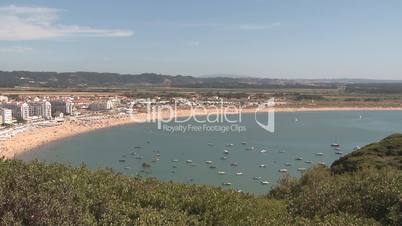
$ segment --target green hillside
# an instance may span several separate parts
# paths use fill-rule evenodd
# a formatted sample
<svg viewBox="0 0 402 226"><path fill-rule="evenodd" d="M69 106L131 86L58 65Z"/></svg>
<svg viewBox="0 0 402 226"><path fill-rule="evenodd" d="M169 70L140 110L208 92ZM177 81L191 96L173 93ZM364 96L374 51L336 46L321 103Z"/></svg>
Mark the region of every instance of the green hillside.
<svg viewBox="0 0 402 226"><path fill-rule="evenodd" d="M379 142L368 145L359 150L346 155L333 163L331 167L332 171L336 173L352 172L362 168L372 167L379 168L390 167L402 170L402 134L394 134Z"/></svg>

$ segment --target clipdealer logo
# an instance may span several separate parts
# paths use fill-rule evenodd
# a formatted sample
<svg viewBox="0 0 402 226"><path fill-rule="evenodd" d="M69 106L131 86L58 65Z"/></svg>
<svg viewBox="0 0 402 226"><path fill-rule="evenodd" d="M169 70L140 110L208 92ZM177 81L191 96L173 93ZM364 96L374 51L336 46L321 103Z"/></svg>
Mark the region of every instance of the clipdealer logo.
<svg viewBox="0 0 402 226"><path fill-rule="evenodd" d="M194 106L189 104L186 109L178 108L179 104L175 99L174 104L154 105L149 99L146 102L146 122L155 122L158 130L170 133L175 133L179 132L183 133L188 132L216 132L220 133L235 132L239 133L247 131L247 127L243 123L243 118L244 108L233 105L225 105L222 99L218 105L204 106L200 105ZM268 132L275 133L275 102L274 98L272 98L260 104L254 109L254 118L257 125ZM253 112L247 111L249 113Z"/></svg>

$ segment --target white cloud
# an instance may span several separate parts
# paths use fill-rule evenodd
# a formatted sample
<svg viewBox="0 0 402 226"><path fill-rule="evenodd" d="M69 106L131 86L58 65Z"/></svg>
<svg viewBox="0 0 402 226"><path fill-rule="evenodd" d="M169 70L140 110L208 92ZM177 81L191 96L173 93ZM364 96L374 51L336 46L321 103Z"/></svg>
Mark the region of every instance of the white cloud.
<svg viewBox="0 0 402 226"><path fill-rule="evenodd" d="M200 45L200 42L198 41L187 41L186 44L187 46L196 47Z"/></svg>
<svg viewBox="0 0 402 226"><path fill-rule="evenodd" d="M219 30L234 31L251 31L266 30L281 26L281 23L277 22L269 24L226 24L206 23L190 23L182 24L180 25L184 27L195 28L206 28Z"/></svg>
<svg viewBox="0 0 402 226"><path fill-rule="evenodd" d="M33 51L33 49L29 47L17 46L0 46L0 52L3 53L24 53Z"/></svg>
<svg viewBox="0 0 402 226"><path fill-rule="evenodd" d="M64 10L42 7L20 6L10 5L8 6L0 7L0 40L9 40L13 41L18 40L30 40L45 39L69 36L85 36L108 37L129 37L135 34L131 30L113 29L103 29L86 26L70 25L65 25L57 23L60 13Z"/></svg>
<svg viewBox="0 0 402 226"><path fill-rule="evenodd" d="M280 26L281 24L279 22L275 22L277 23L274 23L266 25L260 25L250 24L240 25L235 29L242 30L265 30Z"/></svg>

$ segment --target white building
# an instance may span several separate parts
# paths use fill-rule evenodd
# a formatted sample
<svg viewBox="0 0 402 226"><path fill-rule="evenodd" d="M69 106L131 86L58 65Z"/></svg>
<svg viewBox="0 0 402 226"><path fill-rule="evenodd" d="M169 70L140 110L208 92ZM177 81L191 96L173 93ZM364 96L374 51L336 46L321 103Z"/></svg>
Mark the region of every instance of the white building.
<svg viewBox="0 0 402 226"><path fill-rule="evenodd" d="M8 98L9 97L5 96L0 95L0 102L8 102Z"/></svg>
<svg viewBox="0 0 402 226"><path fill-rule="evenodd" d="M28 120L30 115L29 114L29 106L28 104L24 102L25 103L19 102L21 103L9 103L3 104L3 107L6 108L10 109L12 111L12 115L16 116L14 117L19 117L24 120Z"/></svg>
<svg viewBox="0 0 402 226"><path fill-rule="evenodd" d="M73 111L73 109L74 103L70 100L54 100L50 101L52 108L52 113L55 114L62 113L66 115L72 115Z"/></svg>
<svg viewBox="0 0 402 226"><path fill-rule="evenodd" d="M42 117L46 119L51 119L52 117L52 110L51 103L48 101L44 101L42 104Z"/></svg>
<svg viewBox="0 0 402 226"><path fill-rule="evenodd" d="M2 124L12 124L12 110L10 109L4 108L0 108L0 115L2 119L1 125Z"/></svg>
<svg viewBox="0 0 402 226"><path fill-rule="evenodd" d="M96 102L89 104L88 108L90 108L88 109L94 111L98 111L111 110L113 108L113 104L112 101L108 100L106 101L102 101Z"/></svg>
<svg viewBox="0 0 402 226"><path fill-rule="evenodd" d="M52 115L51 116L52 111L52 107L50 102L48 101L45 101L41 102L33 102L29 103L29 116L33 116L40 117L47 119L51 119Z"/></svg>

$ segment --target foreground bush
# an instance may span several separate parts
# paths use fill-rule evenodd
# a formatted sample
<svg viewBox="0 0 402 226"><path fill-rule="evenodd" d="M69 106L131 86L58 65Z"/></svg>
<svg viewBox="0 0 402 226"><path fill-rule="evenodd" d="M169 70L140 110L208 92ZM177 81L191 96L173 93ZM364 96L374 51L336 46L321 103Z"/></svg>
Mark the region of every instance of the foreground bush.
<svg viewBox="0 0 402 226"><path fill-rule="evenodd" d="M316 218L323 219L334 214L351 214L363 218L372 218L385 225L402 225L402 175L401 171L391 168L385 168L378 170L373 168L365 169L351 173L345 173L340 175L332 174L329 168L320 166L309 169L301 179L284 178L280 183L280 185L271 191L270 196L288 201L288 210L291 215L297 215L312 219Z"/></svg>
<svg viewBox="0 0 402 226"><path fill-rule="evenodd" d="M0 225L7 225L307 225L378 225L378 222L361 214L355 215L356 211L350 210L351 213L335 213L331 211L317 215L303 214L298 209L310 206L324 205L321 200L298 199L292 193L289 209L285 200L280 201L264 197L258 197L229 190L224 190L207 186L186 185L119 175L108 171L92 171L84 167L74 168L57 164L46 165L38 162L26 163L14 160L1 160L0 165ZM388 197L390 201L393 197L391 192Z"/></svg>

